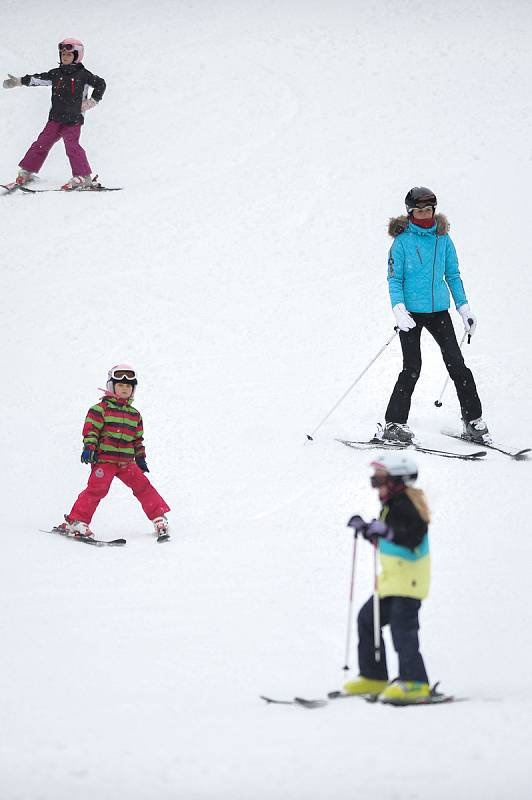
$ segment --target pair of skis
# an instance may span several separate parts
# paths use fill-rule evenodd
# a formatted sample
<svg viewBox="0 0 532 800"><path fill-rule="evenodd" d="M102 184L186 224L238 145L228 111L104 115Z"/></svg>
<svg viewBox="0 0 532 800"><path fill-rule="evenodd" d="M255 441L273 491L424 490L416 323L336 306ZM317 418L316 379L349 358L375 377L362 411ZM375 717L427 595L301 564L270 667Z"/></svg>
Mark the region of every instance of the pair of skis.
<svg viewBox="0 0 532 800"><path fill-rule="evenodd" d="M379 702L384 705L390 705L398 707L435 705L468 700L468 698L445 694L438 691L438 682L431 689L428 696L411 700L390 699L380 700L378 695L367 694L363 695L350 695L342 691L332 691L327 694L327 699L308 699L300 697L295 697L291 700L282 700L260 695L260 698L268 704L281 705L288 705L299 706L308 709L312 709L321 708L328 705L329 701L338 699L357 698L362 699L369 703L374 703Z"/></svg>
<svg viewBox="0 0 532 800"><path fill-rule="evenodd" d="M3 188L7 194L11 194L18 190L28 194L32 194L50 192L62 192L66 193L73 192L100 192L117 191L122 190L123 187L106 187L98 183L88 186L83 186L66 190L61 188L37 189L31 189L26 186L20 185L15 182L5 184L0 184L0 188Z"/></svg>
<svg viewBox="0 0 532 800"><path fill-rule="evenodd" d="M50 530L42 530L42 532L61 535L66 538L93 546L100 547L108 546L112 547L123 546L127 543L127 539L119 538L112 540L101 540L93 537L81 536L82 535L73 536L65 531L55 527ZM158 535L156 541L160 543L168 541L171 535L167 532L163 532Z"/></svg>
<svg viewBox="0 0 532 800"><path fill-rule="evenodd" d="M428 448L421 445L415 442L387 442L375 436L374 438L368 441L354 441L342 439L335 440L349 447L356 449L397 449L401 450L408 449L412 449L422 453L448 458L452 458L471 461L476 461L486 456L486 450L481 450L468 453L460 453L445 450ZM481 447L490 449L501 453L516 461L526 460L532 448L526 448L515 451L508 450L493 444L482 443ZM475 443L463 436L445 432L441 432L445 435L474 445Z"/></svg>

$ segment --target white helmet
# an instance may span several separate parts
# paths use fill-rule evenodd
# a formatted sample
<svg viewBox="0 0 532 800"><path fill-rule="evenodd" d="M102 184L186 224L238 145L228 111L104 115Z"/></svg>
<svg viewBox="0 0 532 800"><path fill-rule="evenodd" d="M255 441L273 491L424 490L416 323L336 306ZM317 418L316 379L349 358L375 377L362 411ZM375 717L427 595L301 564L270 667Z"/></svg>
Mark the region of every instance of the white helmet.
<svg viewBox="0 0 532 800"><path fill-rule="evenodd" d="M392 477L400 478L406 484L414 483L418 476L418 470L416 462L410 454L396 451L384 454L380 457L371 462L370 466L376 469L380 469L385 471Z"/></svg>
<svg viewBox="0 0 532 800"><path fill-rule="evenodd" d="M108 378L106 386L107 390L114 393L114 384L118 381L122 381L129 384L133 387L131 398L133 398L137 381L137 377L135 369L129 365L125 364L119 364L110 369L108 373Z"/></svg>

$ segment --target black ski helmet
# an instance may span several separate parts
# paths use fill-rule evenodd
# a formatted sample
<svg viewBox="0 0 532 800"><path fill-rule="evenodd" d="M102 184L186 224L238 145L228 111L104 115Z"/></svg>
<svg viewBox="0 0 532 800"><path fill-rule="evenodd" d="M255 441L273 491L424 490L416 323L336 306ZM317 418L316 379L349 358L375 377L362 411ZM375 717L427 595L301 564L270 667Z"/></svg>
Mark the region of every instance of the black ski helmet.
<svg viewBox="0 0 532 800"><path fill-rule="evenodd" d="M405 198L405 203L408 215L410 215L415 207L420 208L432 207L434 213L437 203L437 199L434 193L427 187L413 187L407 194Z"/></svg>

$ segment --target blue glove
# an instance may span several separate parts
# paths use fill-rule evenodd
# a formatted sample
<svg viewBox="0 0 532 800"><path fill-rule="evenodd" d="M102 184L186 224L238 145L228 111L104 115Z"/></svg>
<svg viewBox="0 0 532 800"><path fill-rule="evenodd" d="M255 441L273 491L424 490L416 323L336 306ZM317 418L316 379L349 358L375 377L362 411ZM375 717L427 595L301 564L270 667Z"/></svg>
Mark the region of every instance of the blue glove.
<svg viewBox="0 0 532 800"><path fill-rule="evenodd" d="M96 451L88 447L85 447L81 455L81 462L87 464L97 462Z"/></svg>
<svg viewBox="0 0 532 800"><path fill-rule="evenodd" d="M137 465L141 470L143 472L149 472L149 470L146 461L144 457L135 457L135 461Z"/></svg>
<svg viewBox="0 0 532 800"><path fill-rule="evenodd" d="M373 543L375 543L377 539L381 538L389 540L393 539L393 531L383 522L374 518L366 527L362 534L364 538Z"/></svg>
<svg viewBox="0 0 532 800"><path fill-rule="evenodd" d="M366 523L360 515L352 516L347 524L347 526L353 529L357 536L360 532L364 537L367 527L368 523Z"/></svg>

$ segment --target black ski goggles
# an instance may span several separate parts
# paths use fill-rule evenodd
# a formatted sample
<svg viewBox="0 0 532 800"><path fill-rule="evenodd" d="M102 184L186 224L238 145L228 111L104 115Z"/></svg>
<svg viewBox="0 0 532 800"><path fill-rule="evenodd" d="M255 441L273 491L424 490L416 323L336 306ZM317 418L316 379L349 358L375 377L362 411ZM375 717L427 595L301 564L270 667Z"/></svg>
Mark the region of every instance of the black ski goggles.
<svg viewBox="0 0 532 800"><path fill-rule="evenodd" d="M58 46L58 50L61 51L71 51L75 50L80 46L69 43L64 44L59 42Z"/></svg>

